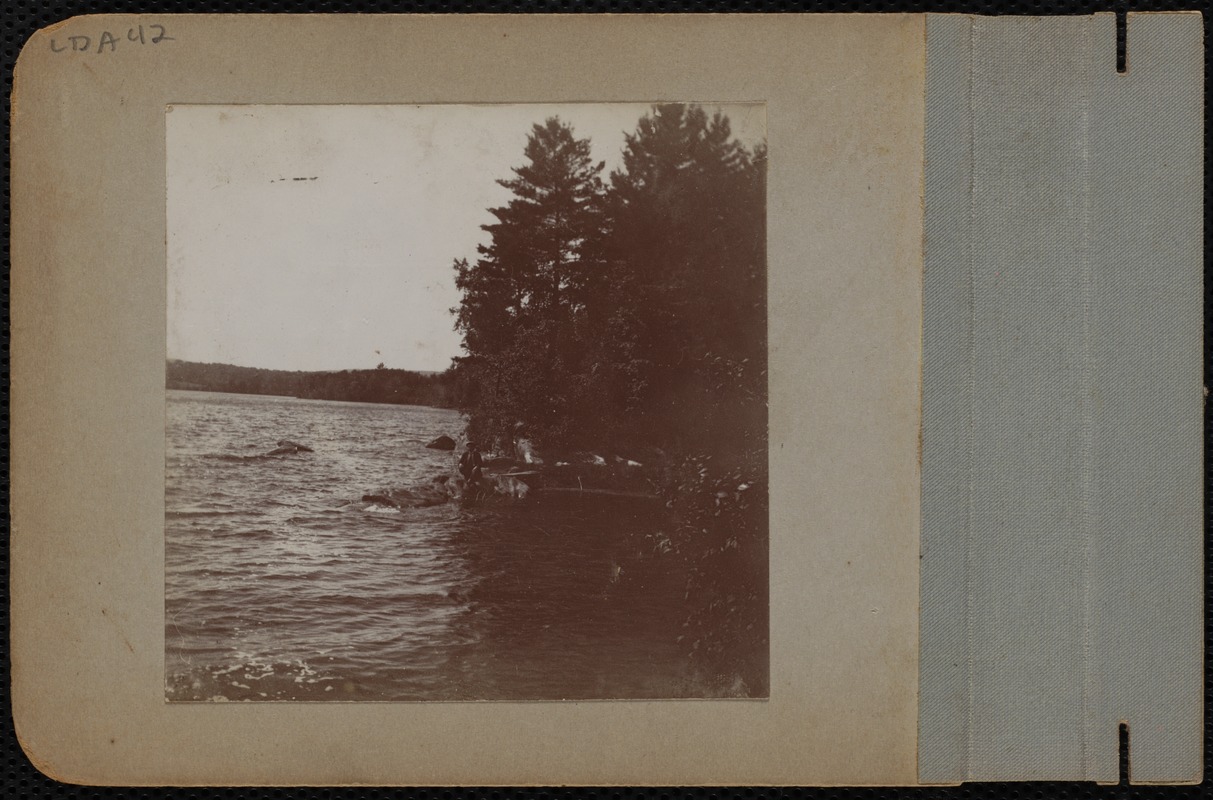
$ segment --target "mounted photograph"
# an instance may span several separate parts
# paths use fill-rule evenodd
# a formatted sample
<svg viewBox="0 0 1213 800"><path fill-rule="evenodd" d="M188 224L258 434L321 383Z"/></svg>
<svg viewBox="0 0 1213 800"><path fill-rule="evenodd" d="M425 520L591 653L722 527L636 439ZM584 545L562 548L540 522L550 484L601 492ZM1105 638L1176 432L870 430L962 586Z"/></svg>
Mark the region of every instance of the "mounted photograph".
<svg viewBox="0 0 1213 800"><path fill-rule="evenodd" d="M762 103L632 103L435 105L173 105L165 108L167 172L167 308L164 658L166 701L530 701L770 697L766 110Z"/></svg>

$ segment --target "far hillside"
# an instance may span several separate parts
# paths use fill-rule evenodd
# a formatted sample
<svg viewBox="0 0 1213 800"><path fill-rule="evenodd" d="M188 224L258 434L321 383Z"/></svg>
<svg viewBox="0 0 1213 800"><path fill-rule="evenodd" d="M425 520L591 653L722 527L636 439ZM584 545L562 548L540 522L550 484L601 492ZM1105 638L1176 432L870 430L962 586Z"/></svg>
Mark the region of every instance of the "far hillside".
<svg viewBox="0 0 1213 800"><path fill-rule="evenodd" d="M225 364L168 360L167 365L166 388L171 389L288 396L311 399L449 407L454 407L453 383L449 373L429 373L385 368L320 372L286 371L237 366Z"/></svg>

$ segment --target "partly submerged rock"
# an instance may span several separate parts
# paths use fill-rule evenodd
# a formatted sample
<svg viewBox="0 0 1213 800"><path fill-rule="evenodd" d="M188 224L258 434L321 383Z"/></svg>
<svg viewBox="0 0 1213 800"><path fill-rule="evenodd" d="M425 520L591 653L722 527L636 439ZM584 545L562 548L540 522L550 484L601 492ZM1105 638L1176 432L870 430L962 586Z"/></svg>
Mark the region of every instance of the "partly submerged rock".
<svg viewBox="0 0 1213 800"><path fill-rule="evenodd" d="M456 443L454 439L446 435L441 435L425 445L426 448L439 450L450 451L456 449Z"/></svg>
<svg viewBox="0 0 1213 800"><path fill-rule="evenodd" d="M286 439L277 441L277 447L266 454L271 456L293 454L305 452L314 452L312 448Z"/></svg>
<svg viewBox="0 0 1213 800"><path fill-rule="evenodd" d="M458 490L452 483L447 475L441 475L427 483L406 487L379 490L379 491L362 495L362 502L399 509L422 508L443 504L458 495Z"/></svg>

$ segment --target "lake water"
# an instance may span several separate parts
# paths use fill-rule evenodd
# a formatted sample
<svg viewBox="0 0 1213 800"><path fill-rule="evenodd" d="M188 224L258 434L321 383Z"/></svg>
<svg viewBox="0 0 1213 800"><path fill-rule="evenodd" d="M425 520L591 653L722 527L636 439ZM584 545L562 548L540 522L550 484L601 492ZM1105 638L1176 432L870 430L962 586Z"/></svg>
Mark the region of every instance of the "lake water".
<svg viewBox="0 0 1213 800"><path fill-rule="evenodd" d="M167 698L171 700L495 700L686 697L703 693L687 654L679 644L686 576L676 559L667 555L663 515L619 505L462 507L457 503L405 511L359 503L362 494L424 482L454 468L454 454L423 448L438 433L457 435L463 426L456 412L438 409L169 390L167 413L165 617ZM312 453L266 457L281 438L312 446Z"/></svg>

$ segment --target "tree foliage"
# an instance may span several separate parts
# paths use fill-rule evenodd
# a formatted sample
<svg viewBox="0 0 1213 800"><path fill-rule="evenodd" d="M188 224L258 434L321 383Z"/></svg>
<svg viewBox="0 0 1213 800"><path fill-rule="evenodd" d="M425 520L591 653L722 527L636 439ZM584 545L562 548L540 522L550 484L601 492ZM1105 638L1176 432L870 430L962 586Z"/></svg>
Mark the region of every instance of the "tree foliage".
<svg viewBox="0 0 1213 800"><path fill-rule="evenodd" d="M541 444L551 447L659 448L675 452L731 454L734 459L765 449L766 414L765 235L765 147L748 149L732 136L728 118L692 105L668 104L653 107L626 138L621 168L602 181L603 163L593 163L589 143L556 117L533 127L524 152L525 161L503 185L514 194L507 205L490 210L497 222L483 227L491 238L475 262L455 261L456 283L463 296L455 312L466 355L456 361L462 406L478 439L507 442L520 421Z"/></svg>
<svg viewBox="0 0 1213 800"><path fill-rule="evenodd" d="M476 262L454 262L462 301L455 312L466 355L456 361L457 393L475 439L506 448L519 421L543 450L587 449L662 461L662 486L677 521L669 547L688 564L686 647L719 693L762 694L767 687L767 430L765 145L747 148L734 138L727 118L692 105L654 105L625 139L621 167L601 181L602 165L591 162L589 143L556 118L533 128L515 178L500 182L515 195L507 205L491 210L496 220Z"/></svg>
<svg viewBox="0 0 1213 800"><path fill-rule="evenodd" d="M627 432L684 451L715 453L745 449L744 434L765 429L766 348L765 299L765 151L750 152L732 137L728 120L719 113L710 117L697 106L668 105L656 107L625 140L623 169L612 174L609 324L603 340L615 349L606 358L625 367L616 400L626 402Z"/></svg>
<svg viewBox="0 0 1213 800"><path fill-rule="evenodd" d="M559 436L567 428L570 391L568 376L585 369L583 341L587 313L604 280L600 248L603 238L603 164L591 161L589 139L576 139L570 127L553 118L533 127L525 151L526 163L514 170L514 178L498 182L515 194L506 206L490 209L497 222L484 226L492 240L478 249L479 257L474 265L462 260L455 261L456 283L463 296L456 313L456 328L463 334L466 356L456 360L456 371L463 389L463 404L476 438L504 439L518 421L524 421L550 436Z"/></svg>

